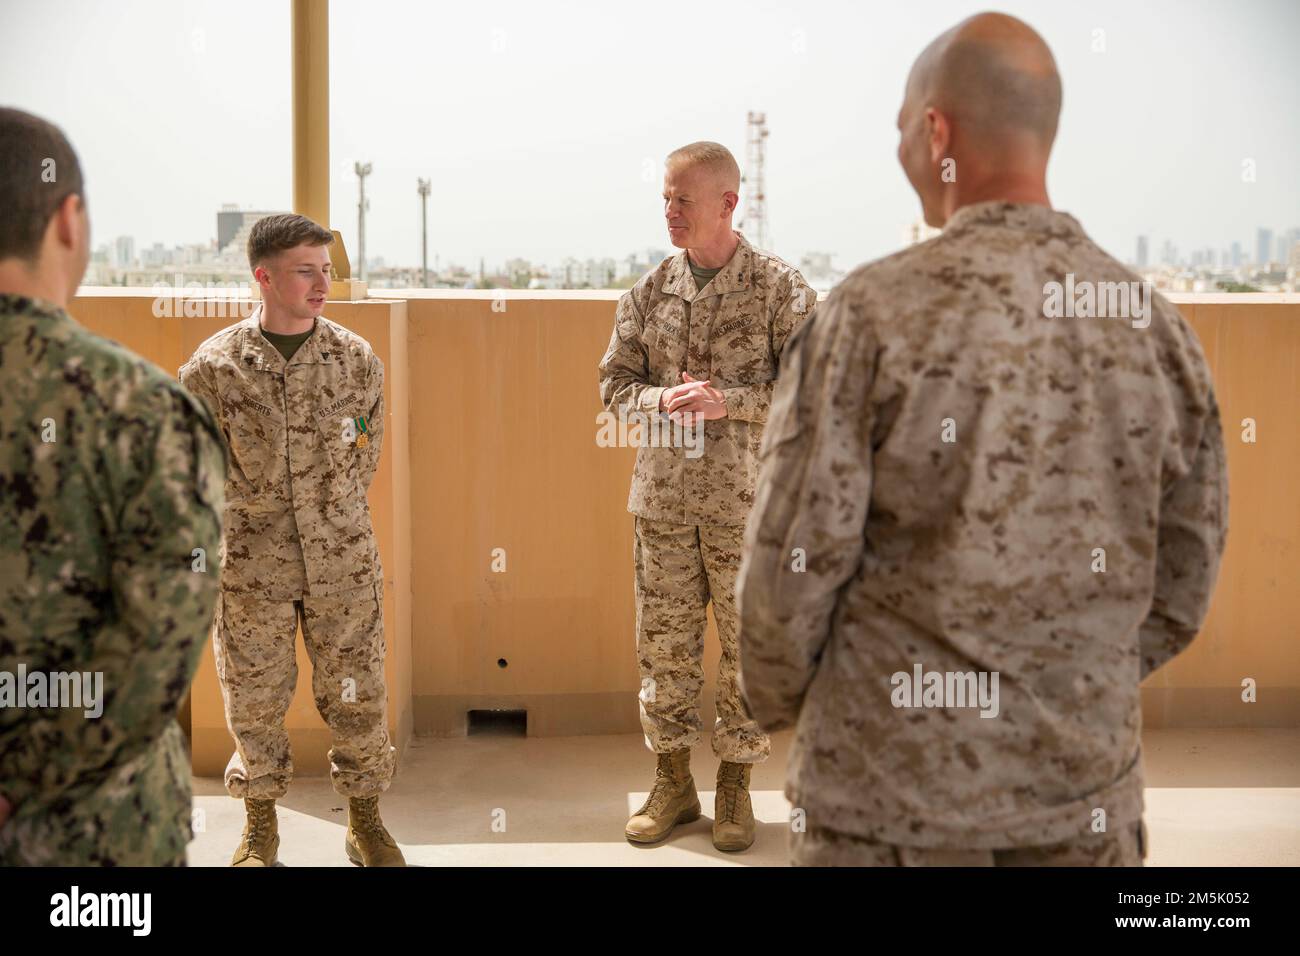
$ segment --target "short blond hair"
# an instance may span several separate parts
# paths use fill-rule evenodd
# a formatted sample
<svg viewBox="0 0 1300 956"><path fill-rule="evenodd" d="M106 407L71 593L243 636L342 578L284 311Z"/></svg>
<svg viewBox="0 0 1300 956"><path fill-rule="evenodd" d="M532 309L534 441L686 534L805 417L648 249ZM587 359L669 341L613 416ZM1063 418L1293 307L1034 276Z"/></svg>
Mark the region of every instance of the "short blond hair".
<svg viewBox="0 0 1300 956"><path fill-rule="evenodd" d="M738 191L740 184L740 169L732 153L724 146L716 142L698 141L679 148L671 152L666 159L666 166L678 164L702 167L725 181L732 191Z"/></svg>

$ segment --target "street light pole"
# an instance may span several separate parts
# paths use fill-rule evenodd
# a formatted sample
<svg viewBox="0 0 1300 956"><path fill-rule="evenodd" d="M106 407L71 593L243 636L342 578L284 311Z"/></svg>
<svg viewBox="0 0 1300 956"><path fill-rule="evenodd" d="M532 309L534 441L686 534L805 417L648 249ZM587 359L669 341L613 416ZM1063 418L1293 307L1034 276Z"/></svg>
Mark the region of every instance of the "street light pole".
<svg viewBox="0 0 1300 956"><path fill-rule="evenodd" d="M418 192L421 197L422 215L422 288L429 288L427 262L427 201L430 191L430 180L418 177Z"/></svg>
<svg viewBox="0 0 1300 956"><path fill-rule="evenodd" d="M359 228L358 247L360 278L364 282L367 277L367 271L365 249L365 213L368 207L368 203L365 197L364 184L365 177L372 173L372 163L355 162L354 167L359 182L360 192L358 208Z"/></svg>

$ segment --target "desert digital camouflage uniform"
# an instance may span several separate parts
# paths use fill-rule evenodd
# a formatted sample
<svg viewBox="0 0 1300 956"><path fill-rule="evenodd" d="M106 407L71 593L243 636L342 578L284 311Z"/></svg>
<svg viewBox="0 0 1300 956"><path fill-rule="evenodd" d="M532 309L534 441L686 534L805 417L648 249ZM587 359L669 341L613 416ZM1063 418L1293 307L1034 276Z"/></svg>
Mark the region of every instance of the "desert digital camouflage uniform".
<svg viewBox="0 0 1300 956"><path fill-rule="evenodd" d="M1188 646L1204 620L1226 533L1226 473L1219 414L1208 369L1195 335L1173 306L1156 295L1147 329L1121 318L1045 318L1045 288L1049 282L1131 282L1137 278L1093 243L1073 217L1041 206L991 202L960 208L939 237L858 269L845 278L788 347L766 437L762 470L739 583L743 693L758 723L769 731L798 723L785 790L812 838L795 836L796 857L817 859L828 843L822 831L909 849L987 850L1058 847L1061 856L1077 855L1139 823L1143 811L1138 680ZM973 708L894 708L892 674L933 672L999 672L999 711L992 719ZM792 550L806 550L806 572L792 570ZM1092 832L1096 809L1105 810L1105 832ZM1105 571L1095 573L1097 548L1104 549Z"/></svg>
<svg viewBox="0 0 1300 956"><path fill-rule="evenodd" d="M183 865L191 830L190 760L177 712L199 662L218 591L217 555L226 463L220 435L208 411L159 369L123 348L88 332L60 308L39 300L0 293L0 671L102 673L102 714L87 718L84 707L0 707L0 790L14 805L13 817L0 827L0 865Z"/></svg>
<svg viewBox="0 0 1300 956"><path fill-rule="evenodd" d="M395 768L386 722L385 643L382 620L383 574L365 495L379 461L383 430L383 365L363 338L322 317L289 361L261 333L260 310L202 343L180 371L182 384L209 403L230 446L231 466L227 485L221 593L213 629L214 654L235 750L224 776L231 796L269 799L283 797L293 774L285 717L297 682L295 642L299 620L312 667L314 702L332 732L331 779L336 791L346 796L372 796L388 788Z"/></svg>
<svg viewBox="0 0 1300 956"><path fill-rule="evenodd" d="M816 828L792 830L790 841L792 862L794 866L915 867L919 866L974 867L1012 866L1031 867L1053 866L1084 867L1140 866L1146 855L1146 827L1140 822L1113 828L1106 832L1054 845L996 849L957 849L942 847L917 847L883 843L844 833Z"/></svg>
<svg viewBox="0 0 1300 956"><path fill-rule="evenodd" d="M739 244L730 262L699 290L685 251L665 260L619 299L610 345L600 364L600 392L608 411L637 411L655 417L663 390L682 383L681 372L709 381L725 395L728 416L704 423L703 455L690 458L685 447L639 447L627 508L636 516L634 553L638 663L642 680L641 718L648 746L659 754L694 745L700 734L699 699L704 681L702 658L707 606L711 599L721 645L713 749L718 758L738 763L758 762L770 754L770 742L744 710L737 684L735 588L745 522L752 503L761 441L782 350L790 333L815 308L816 294L796 270L775 256L756 250L738 232Z"/></svg>

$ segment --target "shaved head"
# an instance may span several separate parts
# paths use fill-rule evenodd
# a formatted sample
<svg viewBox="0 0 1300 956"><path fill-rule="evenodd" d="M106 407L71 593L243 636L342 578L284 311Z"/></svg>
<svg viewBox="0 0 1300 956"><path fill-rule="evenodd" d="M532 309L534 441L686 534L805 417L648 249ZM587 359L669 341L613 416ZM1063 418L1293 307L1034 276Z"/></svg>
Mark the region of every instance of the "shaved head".
<svg viewBox="0 0 1300 956"><path fill-rule="evenodd" d="M983 13L970 18L934 40L918 59L908 86L925 104L943 111L953 123L961 125L971 137L992 146L1017 134L1029 133L1049 149L1056 135L1061 104L1061 83L1051 51L1038 33L1017 18L995 13Z"/></svg>
<svg viewBox="0 0 1300 956"><path fill-rule="evenodd" d="M955 208L974 202L995 199L1048 205L1045 182L1047 161L1057 132L1062 99L1062 86L1053 55L1042 37L1024 22L1005 14L981 12L943 33L925 48L911 70L899 118L899 160L921 199L927 223L941 226Z"/></svg>

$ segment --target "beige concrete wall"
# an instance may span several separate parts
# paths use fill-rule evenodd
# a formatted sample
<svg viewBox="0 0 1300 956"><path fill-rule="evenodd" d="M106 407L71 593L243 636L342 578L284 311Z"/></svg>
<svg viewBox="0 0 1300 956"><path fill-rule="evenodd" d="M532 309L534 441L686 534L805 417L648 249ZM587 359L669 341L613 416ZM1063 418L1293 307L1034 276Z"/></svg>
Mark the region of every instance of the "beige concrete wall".
<svg viewBox="0 0 1300 956"><path fill-rule="evenodd" d="M1218 295L1172 297L1198 334L1212 370L1223 423L1229 470L1229 534L1218 586L1204 629L1190 649L1144 682L1144 718L1148 726L1300 726L1300 296L1253 295L1241 297ZM1257 701L1249 704L1242 700L1242 681L1248 677L1257 683ZM1256 442L1243 442L1243 419L1256 420Z"/></svg>
<svg viewBox="0 0 1300 956"><path fill-rule="evenodd" d="M386 572L390 694L411 706L394 708L393 733L459 734L469 708L527 709L531 735L637 731L632 585L632 520L625 508L634 451L596 446L597 364L609 340L615 296L608 293L448 293L410 293L406 305L378 302L331 306L326 314L368 337L388 367L389 437L370 498ZM1200 336L1213 369L1227 435L1231 485L1229 546L1209 620L1193 648L1145 683L1146 722L1163 726L1300 725L1300 498L1296 491L1300 468L1300 298L1252 297L1187 298L1179 303ZM73 305L83 322L174 370L193 347L225 321L153 319L146 296L100 295L96 290ZM209 655L195 684L193 711L196 768L207 773L230 753ZM310 698L305 659L289 720L299 765L308 770L322 766L325 743ZM712 624L706 639L707 699L711 698L718 648ZM1258 422L1258 442L1243 444L1240 421L1249 416ZM1241 680L1258 681L1258 703L1240 702ZM493 549L504 549L506 572L492 571ZM410 420L406 442L395 417Z"/></svg>
<svg viewBox="0 0 1300 956"><path fill-rule="evenodd" d="M614 301L609 295L568 298L517 296L500 300L464 297L410 300L410 338L412 377L412 574L419 584L413 605L414 697L417 732L463 734L469 708L527 709L530 734L634 732L639 729L633 621L632 518L625 509L634 450L597 447L597 366L610 336ZM719 651L711 626L706 657L711 681ZM494 548L504 550L506 572L492 571Z"/></svg>
<svg viewBox="0 0 1300 956"><path fill-rule="evenodd" d="M528 708L530 734L638 730L633 628L631 519L625 508L633 451L595 447L596 367L610 336L615 296L605 293L509 293L494 306L492 293L424 293L410 302L412 383L413 580L414 692L417 732L460 734L469 707ZM1181 297L1179 304L1201 337L1214 373L1228 440L1231 533L1215 600L1204 632L1189 651L1149 678L1144 687L1145 720L1152 726L1300 725L1300 426L1300 297ZM1240 422L1251 415L1261 424L1258 443L1242 444ZM710 700L718 651L711 624L706 653ZM1257 703L1241 702L1241 679L1259 682ZM506 548L507 573L490 571L492 548Z"/></svg>

